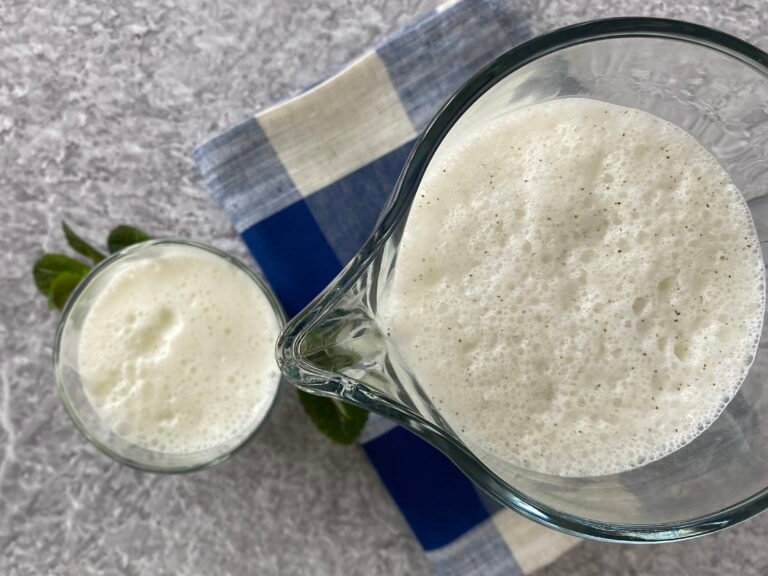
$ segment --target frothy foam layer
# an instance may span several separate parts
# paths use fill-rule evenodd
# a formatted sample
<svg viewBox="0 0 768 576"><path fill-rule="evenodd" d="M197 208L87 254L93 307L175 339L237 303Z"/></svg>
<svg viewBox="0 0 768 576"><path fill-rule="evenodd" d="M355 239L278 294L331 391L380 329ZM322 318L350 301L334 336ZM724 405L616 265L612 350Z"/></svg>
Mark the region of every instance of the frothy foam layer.
<svg viewBox="0 0 768 576"><path fill-rule="evenodd" d="M274 346L280 327L267 298L245 273L226 261L199 248L167 245L150 248L156 256L118 266L88 311L80 337L79 368L86 395L104 422L119 435L140 446L166 453L188 453L217 446L254 428L267 412L278 386L279 374L274 357Z"/></svg>
<svg viewBox="0 0 768 576"><path fill-rule="evenodd" d="M423 179L406 225L391 288L382 305L381 318L428 396L460 437L498 457L536 471L567 476L601 475L626 470L657 459L685 445L707 428L737 391L754 354L762 324L764 299L763 260L748 207L724 170L690 134L648 113L584 99L563 99L533 106L513 113L434 158Z"/></svg>

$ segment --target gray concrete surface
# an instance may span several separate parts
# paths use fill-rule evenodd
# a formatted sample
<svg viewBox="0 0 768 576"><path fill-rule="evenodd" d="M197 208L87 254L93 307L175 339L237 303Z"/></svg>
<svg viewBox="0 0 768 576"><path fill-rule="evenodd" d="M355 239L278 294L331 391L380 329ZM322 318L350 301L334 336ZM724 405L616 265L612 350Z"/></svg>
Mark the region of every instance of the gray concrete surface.
<svg viewBox="0 0 768 576"><path fill-rule="evenodd" d="M34 289L29 270L39 252L64 247L58 224L63 217L96 241L116 222L138 223L157 235L172 234L210 242L243 258L247 253L224 216L204 191L190 158L192 148L229 125L323 77L435 4L434 0L135 0L126 3L89 0L0 0L0 524L0 575L150 575L426 574L428 570L423 554L360 450L332 445L315 431L288 390L257 440L234 460L212 470L188 476L164 477L138 473L110 462L78 436L59 403L52 380L51 349L56 319ZM768 574L768 515L698 542L649 547L585 543L542 571L541 575L646 574ZM696 1L669 3L638 0L519 0L520 13L537 32L598 16L642 14L679 17L717 26L768 48L768 14L757 0Z"/></svg>

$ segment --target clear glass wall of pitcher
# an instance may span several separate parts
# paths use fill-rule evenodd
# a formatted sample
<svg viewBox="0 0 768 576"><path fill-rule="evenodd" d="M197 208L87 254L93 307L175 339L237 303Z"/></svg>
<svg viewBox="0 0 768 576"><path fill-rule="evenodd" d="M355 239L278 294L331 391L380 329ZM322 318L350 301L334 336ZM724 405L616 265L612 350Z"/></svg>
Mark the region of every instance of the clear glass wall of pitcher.
<svg viewBox="0 0 768 576"><path fill-rule="evenodd" d="M563 29L531 41L507 53L477 75L443 107L417 143L375 232L358 254L326 290L288 324L278 344L278 359L286 378L307 392L340 398L398 422L447 454L474 482L503 504L542 524L584 537L620 541L665 541L694 537L721 529L756 514L768 506L768 352L765 323L755 361L737 396L713 425L689 445L656 462L623 473L599 477L565 478L536 473L507 463L462 442L441 417L377 323L377 306L386 293L397 258L398 244L420 179L432 157L445 151L482 125L519 107L567 96L581 96L645 110L675 123L694 135L726 168L747 199L761 240L768 241L768 54L727 35L695 25L665 20L627 18L594 22Z"/></svg>

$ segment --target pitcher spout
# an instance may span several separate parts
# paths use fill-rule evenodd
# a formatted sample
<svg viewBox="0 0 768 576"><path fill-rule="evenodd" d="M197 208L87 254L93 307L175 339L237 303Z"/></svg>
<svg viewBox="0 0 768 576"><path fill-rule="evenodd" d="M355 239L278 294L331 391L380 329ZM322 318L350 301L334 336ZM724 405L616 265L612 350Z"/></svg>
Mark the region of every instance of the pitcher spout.
<svg viewBox="0 0 768 576"><path fill-rule="evenodd" d="M278 362L283 373L293 384L309 393L339 398L398 421L420 419L438 425L443 424L430 403L424 396L377 318L378 301L385 292L389 272L392 268L395 249L391 241L381 243L365 261L353 261L330 286L286 326L278 342L277 351Z"/></svg>

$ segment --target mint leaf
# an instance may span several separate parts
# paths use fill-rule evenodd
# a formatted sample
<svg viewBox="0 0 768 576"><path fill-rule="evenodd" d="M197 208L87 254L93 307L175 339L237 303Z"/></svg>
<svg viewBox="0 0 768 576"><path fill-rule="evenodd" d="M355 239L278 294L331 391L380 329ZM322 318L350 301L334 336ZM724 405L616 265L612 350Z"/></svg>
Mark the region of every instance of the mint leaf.
<svg viewBox="0 0 768 576"><path fill-rule="evenodd" d="M93 247L80 237L69 227L65 221L62 221L62 228L69 244L75 251L92 260L96 264L103 260L106 256Z"/></svg>
<svg viewBox="0 0 768 576"><path fill-rule="evenodd" d="M367 420L368 415L367 411L336 399L312 395L298 389L299 398L304 409L318 429L335 442L342 444L351 444L360 434Z"/></svg>
<svg viewBox="0 0 768 576"><path fill-rule="evenodd" d="M56 277L51 286L49 297L49 306L62 310L72 292L83 278L86 275L74 272L62 272Z"/></svg>
<svg viewBox="0 0 768 576"><path fill-rule="evenodd" d="M46 296L50 295L53 282L60 274L68 272L78 274L82 277L90 270L89 266L77 260L66 255L60 254L50 253L42 255L35 263L33 269L34 280L38 290Z"/></svg>
<svg viewBox="0 0 768 576"><path fill-rule="evenodd" d="M120 225L111 231L108 237L107 244L110 253L114 253L134 244L140 243L152 239L149 235L140 229L125 225Z"/></svg>

